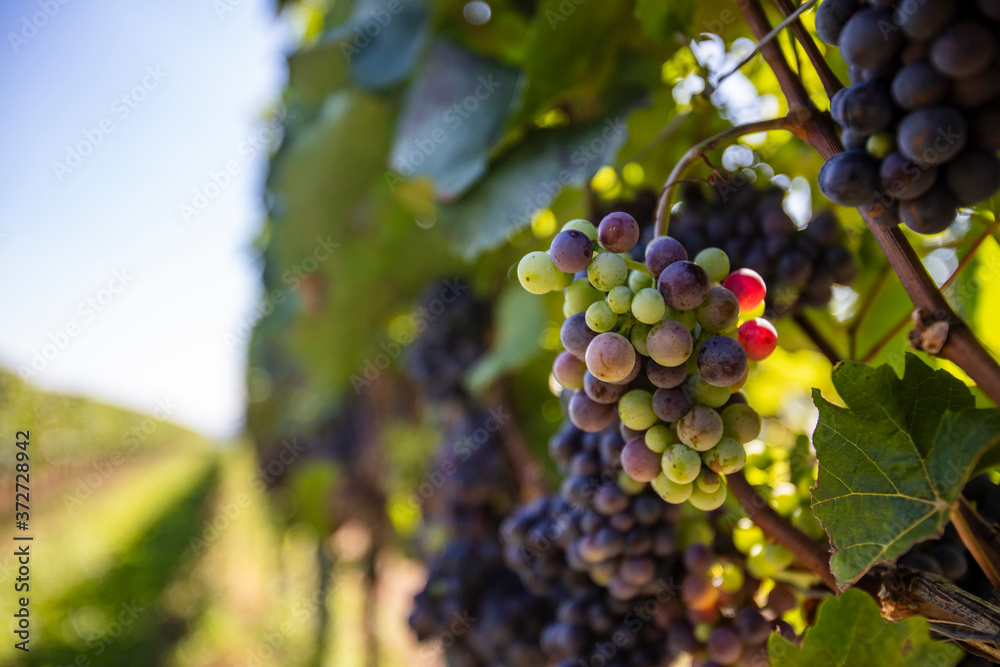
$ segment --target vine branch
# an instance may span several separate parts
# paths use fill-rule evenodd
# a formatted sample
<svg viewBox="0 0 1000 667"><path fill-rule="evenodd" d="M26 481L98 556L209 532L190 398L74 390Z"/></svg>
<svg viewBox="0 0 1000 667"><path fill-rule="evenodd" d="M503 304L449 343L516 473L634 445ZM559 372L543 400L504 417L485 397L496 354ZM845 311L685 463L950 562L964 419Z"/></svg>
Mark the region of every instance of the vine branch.
<svg viewBox="0 0 1000 667"><path fill-rule="evenodd" d="M806 336L814 343L819 350L830 362L834 366L844 360L836 349L804 314L800 313L796 313L792 318Z"/></svg>
<svg viewBox="0 0 1000 667"><path fill-rule="evenodd" d="M787 130L797 134L802 124L798 114L791 114L784 117L753 122L732 127L697 144L687 151L671 172L659 197L656 213L654 236L663 236L667 234L667 221L675 187L686 172L705 152L730 143L743 136L774 130Z"/></svg>
<svg viewBox="0 0 1000 667"><path fill-rule="evenodd" d="M825 548L800 531L786 519L773 510L766 501L748 482L741 471L726 476L729 487L749 518L770 538L788 550L806 567L820 577L824 584L833 590L837 591L837 583L829 565L829 553Z"/></svg>
<svg viewBox="0 0 1000 667"><path fill-rule="evenodd" d="M803 48L822 84L827 95L831 97L844 86L820 52L815 41L797 17L790 23L790 28L796 38ZM795 11L791 0L774 0L777 7L786 17L791 18ZM800 13L804 6L799 8Z"/></svg>
<svg viewBox="0 0 1000 667"><path fill-rule="evenodd" d="M881 227L872 223L872 216L863 210L858 209L900 280L917 310L939 321L946 321L950 325L948 338L937 356L954 362L963 369L993 402L1000 405L1000 366L977 339L972 331L957 315L934 283L900 229ZM793 72L776 44L769 42L762 45L761 51L775 75L791 109L804 109L808 111L803 124L804 138L827 160L844 150L829 114L811 113L812 107L803 84L797 75ZM759 0L746 0L739 5L753 34L761 39L771 31L770 24Z"/></svg>

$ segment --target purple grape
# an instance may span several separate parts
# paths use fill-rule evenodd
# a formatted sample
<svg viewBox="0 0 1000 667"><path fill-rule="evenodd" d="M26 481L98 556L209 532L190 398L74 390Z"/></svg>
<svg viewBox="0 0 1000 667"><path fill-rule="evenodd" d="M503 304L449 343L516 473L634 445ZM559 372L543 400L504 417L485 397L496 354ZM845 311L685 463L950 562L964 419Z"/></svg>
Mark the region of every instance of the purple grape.
<svg viewBox="0 0 1000 667"><path fill-rule="evenodd" d="M583 390L590 399L601 404L611 405L616 404L628 389L628 385L623 385L605 382L598 379L588 371L584 374L583 381Z"/></svg>
<svg viewBox="0 0 1000 667"><path fill-rule="evenodd" d="M614 253L620 253L629 252L635 246L639 239L640 231L639 225L632 216L624 212L613 212L603 218L598 227L598 240L602 247Z"/></svg>
<svg viewBox="0 0 1000 667"><path fill-rule="evenodd" d="M585 313L574 313L565 320L561 328L560 337L562 344L566 350L579 359L584 360L590 342L599 335L590 329L586 323Z"/></svg>
<svg viewBox="0 0 1000 667"><path fill-rule="evenodd" d="M709 285L709 278L704 269L692 262L684 260L675 262L663 270L659 276L657 286L667 305L674 309L682 311L693 310L702 304L708 295Z"/></svg>
<svg viewBox="0 0 1000 667"><path fill-rule="evenodd" d="M747 370L747 358L746 353L738 341L726 336L716 336L707 340L698 350L697 359L698 370L705 382L715 387L728 387L739 381Z"/></svg>
<svg viewBox="0 0 1000 667"><path fill-rule="evenodd" d="M683 384L687 377L687 370L685 365L670 367L664 366L651 359L646 361L646 370L647 376L651 383L658 388L665 389L669 389L677 387Z"/></svg>
<svg viewBox="0 0 1000 667"><path fill-rule="evenodd" d="M661 456L653 452L646 447L644 439L640 437L634 439L627 443L621 454L621 462L624 470L629 477L638 482L650 482L658 476L661 471Z"/></svg>
<svg viewBox="0 0 1000 667"><path fill-rule="evenodd" d="M553 262L558 269L566 273L574 274L580 271L586 270L593 256L593 245L589 237L577 230L566 230L560 232L554 237L550 247L550 254Z"/></svg>
<svg viewBox="0 0 1000 667"><path fill-rule="evenodd" d="M569 403L568 410L570 419L577 428L589 432L597 432L602 430L610 424L614 417L614 406L601 404L591 400L583 391L579 391L574 394Z"/></svg>
<svg viewBox="0 0 1000 667"><path fill-rule="evenodd" d="M682 418L691 408L692 400L686 386L669 389L658 389L653 395L653 409L656 416L666 422L675 422Z"/></svg>
<svg viewBox="0 0 1000 667"><path fill-rule="evenodd" d="M651 242L646 250L645 261L647 267L654 278L658 278L665 268L676 262L687 260L688 256L684 246L676 240L670 237L659 237Z"/></svg>

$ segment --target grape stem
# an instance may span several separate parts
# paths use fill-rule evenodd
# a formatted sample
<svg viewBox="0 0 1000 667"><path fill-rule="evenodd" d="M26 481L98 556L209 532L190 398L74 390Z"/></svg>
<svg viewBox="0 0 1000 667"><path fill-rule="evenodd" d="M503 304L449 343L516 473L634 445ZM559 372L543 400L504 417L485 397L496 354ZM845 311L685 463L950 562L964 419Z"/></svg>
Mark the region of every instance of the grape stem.
<svg viewBox="0 0 1000 667"><path fill-rule="evenodd" d="M654 234L658 237L668 235L668 218L675 187L690 167L704 156L705 152L732 143L739 138L747 135L774 130L787 130L797 134L801 124L800 114L791 114L784 117L759 121L732 127L699 143L687 151L671 172L659 197L656 213Z"/></svg>
<svg viewBox="0 0 1000 667"><path fill-rule="evenodd" d="M970 328L954 311L937 287L900 229L880 227L872 223L872 216L864 211L859 211L903 285L916 309L926 316L949 324L949 335L937 356L952 361L966 372L986 395L996 404L1000 404L1000 366L978 340ZM762 44L761 51L776 77L791 109L801 120L805 140L827 160L844 150L830 114L816 113L801 79L792 71L777 44L768 42ZM771 27L759 0L746 0L738 4L753 34L761 39L770 32Z"/></svg>
<svg viewBox="0 0 1000 667"><path fill-rule="evenodd" d="M844 86L822 55L817 45L801 22L796 18L790 25L791 30L801 45L821 82L827 95L831 97ZM775 0L776 5L783 15L790 18L795 11L793 3L789 0Z"/></svg>
<svg viewBox="0 0 1000 667"><path fill-rule="evenodd" d="M832 365L836 365L843 360L840 354L834 347L813 324L804 313L796 313L792 318L798 326L815 345L824 356L829 360Z"/></svg>
<svg viewBox="0 0 1000 667"><path fill-rule="evenodd" d="M951 513L951 520L963 542L975 559L995 589L1000 593L1000 532L984 520L964 496L960 496Z"/></svg>
<svg viewBox="0 0 1000 667"><path fill-rule="evenodd" d="M645 264L628 258L624 258L627 266L629 269L640 272L652 278L652 275L648 268Z"/></svg>
<svg viewBox="0 0 1000 667"><path fill-rule="evenodd" d="M730 490L737 499L748 517L771 539L788 550L806 567L820 577L824 584L834 591L838 590L837 582L830 568L828 551L820 544L814 541L771 508L767 502L749 483L741 472L725 475Z"/></svg>

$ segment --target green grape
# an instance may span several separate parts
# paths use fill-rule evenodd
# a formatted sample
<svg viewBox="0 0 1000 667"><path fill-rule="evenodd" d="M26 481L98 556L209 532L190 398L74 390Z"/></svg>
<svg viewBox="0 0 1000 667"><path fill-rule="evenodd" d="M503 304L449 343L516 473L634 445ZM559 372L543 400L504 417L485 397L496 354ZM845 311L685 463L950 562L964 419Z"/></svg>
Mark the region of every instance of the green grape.
<svg viewBox="0 0 1000 667"><path fill-rule="evenodd" d="M596 302L604 299L604 294L592 286L588 280L582 278L572 282L565 290L565 301L574 314L578 312L585 312L590 305Z"/></svg>
<svg viewBox="0 0 1000 667"><path fill-rule="evenodd" d="M869 154L879 160L883 160L896 149L895 133L886 131L868 137L866 144L866 149Z"/></svg>
<svg viewBox="0 0 1000 667"><path fill-rule="evenodd" d="M689 329L693 331L697 324L697 311L695 310L682 311L671 308L667 310L665 317L668 320L679 322Z"/></svg>
<svg viewBox="0 0 1000 667"><path fill-rule="evenodd" d="M696 405L676 423L677 435L681 442L699 452L705 452L715 447L723 436L723 428L722 419L716 411L706 406Z"/></svg>
<svg viewBox="0 0 1000 667"><path fill-rule="evenodd" d="M798 491L794 484L787 482L776 484L772 490L770 504L778 514L788 517L799 507L799 500Z"/></svg>
<svg viewBox="0 0 1000 667"><path fill-rule="evenodd" d="M618 410L621 422L627 427L637 431L644 431L655 425L658 419L655 414L652 407L652 394L646 390L635 389L626 393L619 401Z"/></svg>
<svg viewBox="0 0 1000 667"><path fill-rule="evenodd" d="M688 388L691 394L693 403L713 408L720 408L730 399L731 395L730 387L716 387L705 382L699 373L694 373L688 381Z"/></svg>
<svg viewBox="0 0 1000 667"><path fill-rule="evenodd" d="M720 565L722 571L720 577L721 581L720 588L725 592L733 596L742 589L745 583L745 577L742 568L728 562L725 562Z"/></svg>
<svg viewBox="0 0 1000 667"><path fill-rule="evenodd" d="M587 325L591 330L600 333L608 332L616 326L618 318L606 301L601 300L591 304L587 309L585 317Z"/></svg>
<svg viewBox="0 0 1000 667"><path fill-rule="evenodd" d="M636 293L632 301L631 306L632 313L638 321L646 324L653 325L659 323L663 318L666 312L666 307L662 296L658 290L654 288L646 288Z"/></svg>
<svg viewBox="0 0 1000 667"><path fill-rule="evenodd" d="M560 231L575 230L583 233L593 241L598 241L598 235L597 228L590 222L584 219L573 219L563 225Z"/></svg>
<svg viewBox="0 0 1000 667"><path fill-rule="evenodd" d="M710 469L723 475L737 472L743 468L746 462L746 453L741 443L729 436L725 436L712 448L702 453L702 458L704 462Z"/></svg>
<svg viewBox="0 0 1000 667"><path fill-rule="evenodd" d="M592 260L587 270L588 278L593 286L602 291L607 292L615 287L623 284L627 278L628 269L624 259L616 254L608 252L598 253Z"/></svg>
<svg viewBox="0 0 1000 667"><path fill-rule="evenodd" d="M722 250L718 248L706 248L696 255L694 262L703 268L707 272L710 282L721 282L730 274L730 261L728 255Z"/></svg>
<svg viewBox="0 0 1000 667"><path fill-rule="evenodd" d="M522 287L533 294L544 294L565 287L566 275L556 268L551 258L545 251L534 251L524 256L518 264L517 274Z"/></svg>
<svg viewBox="0 0 1000 667"><path fill-rule="evenodd" d="M663 454L662 461L663 474L671 481L677 484L690 484L696 480L702 468L702 462L700 454L682 443L670 446Z"/></svg>
<svg viewBox="0 0 1000 667"><path fill-rule="evenodd" d="M644 356L649 356L649 354L646 342L651 326L637 322L631 329L629 338L638 353Z"/></svg>
<svg viewBox="0 0 1000 667"><path fill-rule="evenodd" d="M637 481L632 479L623 471L621 471L618 476L617 482L619 487L629 495L635 495L642 492L646 487L646 483Z"/></svg>
<svg viewBox="0 0 1000 667"><path fill-rule="evenodd" d="M690 497L693 490L693 484L677 484L669 479L662 473L650 483L654 491L665 501L672 504L679 504L684 502Z"/></svg>
<svg viewBox="0 0 1000 667"><path fill-rule="evenodd" d="M745 445L759 437L762 429L762 420L759 414L750 406L742 404L732 404L721 412L726 433Z"/></svg>
<svg viewBox="0 0 1000 667"><path fill-rule="evenodd" d="M645 432L645 443L648 449L657 453L663 453L673 442L673 434L669 427L661 423L653 426Z"/></svg>
<svg viewBox="0 0 1000 667"><path fill-rule="evenodd" d="M654 286L654 282L651 276L644 272L634 270L629 273L628 284L629 288L635 293L637 293L643 289L652 287Z"/></svg>
<svg viewBox="0 0 1000 667"><path fill-rule="evenodd" d="M741 518L734 529L732 534L734 545L741 553L748 554L756 545L763 544L766 539L763 531L748 518Z"/></svg>
<svg viewBox="0 0 1000 667"><path fill-rule="evenodd" d="M619 314L627 313L631 308L633 300L633 291L624 285L619 285L611 290L607 296L607 302L614 313Z"/></svg>
<svg viewBox="0 0 1000 667"><path fill-rule="evenodd" d="M575 313L567 302L564 301L563 308L563 315L564 319L568 319L570 317Z"/></svg>
<svg viewBox="0 0 1000 667"><path fill-rule="evenodd" d="M696 486L692 489L692 493L688 500L691 505L703 511L710 511L718 508L723 504L727 496L727 488L724 484L712 492L706 492Z"/></svg>
<svg viewBox="0 0 1000 667"><path fill-rule="evenodd" d="M694 349L693 339L689 331L677 322L668 321L659 323L652 327L647 337L646 346L650 357L659 364L668 367L674 367L684 363L691 357Z"/></svg>
<svg viewBox="0 0 1000 667"><path fill-rule="evenodd" d="M713 492L722 484L723 480L719 474L704 466L695 482L696 487L706 492Z"/></svg>
<svg viewBox="0 0 1000 667"><path fill-rule="evenodd" d="M747 569L753 577L760 578L771 577L788 568L792 563L794 559L791 553L779 545L769 544L755 545L750 551L746 563Z"/></svg>

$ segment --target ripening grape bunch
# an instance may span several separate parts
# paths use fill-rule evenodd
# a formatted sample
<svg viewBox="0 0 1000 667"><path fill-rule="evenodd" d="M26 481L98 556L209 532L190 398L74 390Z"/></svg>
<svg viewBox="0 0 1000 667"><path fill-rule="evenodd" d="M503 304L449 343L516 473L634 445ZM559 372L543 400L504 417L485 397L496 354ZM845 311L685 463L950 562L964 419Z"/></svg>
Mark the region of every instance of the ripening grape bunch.
<svg viewBox="0 0 1000 667"><path fill-rule="evenodd" d="M760 188L749 186L713 192L690 182L681 188L681 206L671 214L671 233L690 253L699 253L712 246L720 247L734 264L757 272L769 287L766 299L766 312L777 316L798 312L805 307L824 308L830 302L835 284L852 285L859 271L854 255L844 243L844 233L833 211L821 211L801 230L783 208L785 191L775 186Z"/></svg>
<svg viewBox="0 0 1000 667"><path fill-rule="evenodd" d="M881 0L824 0L816 15L816 29L823 40L838 47L850 67L851 86L838 92L831 100L831 115L844 128L842 139L847 151L831 158L820 171L819 186L827 197L840 205L866 207L879 225L894 226L901 221L916 233L929 234L944 232L955 218L958 208L990 199L1000 188L1000 97L1000 67L997 63L1000 4L992 0L928 0L896 2Z"/></svg>
<svg viewBox="0 0 1000 667"><path fill-rule="evenodd" d="M730 258L719 248L706 248L690 261L683 245L671 237L655 237L646 247L644 264L634 261L628 253L637 245L641 228L629 214L618 212L607 215L596 228L586 220L570 220L552 240L549 252L531 252L520 261L516 272L523 287L536 295L563 289L565 298L561 340L566 351L556 358L552 373L561 386L572 393L568 403L569 418L581 431L598 432L612 424L617 416L629 436L620 456L625 473L637 483L649 483L665 501L677 504L687 501L703 511L720 507L727 495L724 475L741 470L747 457L743 445L759 437L762 421L740 392L747 380L751 363L765 359L776 349L777 333L767 320L747 316L764 302L766 285L758 273L744 268L730 273Z"/></svg>

